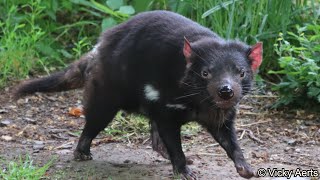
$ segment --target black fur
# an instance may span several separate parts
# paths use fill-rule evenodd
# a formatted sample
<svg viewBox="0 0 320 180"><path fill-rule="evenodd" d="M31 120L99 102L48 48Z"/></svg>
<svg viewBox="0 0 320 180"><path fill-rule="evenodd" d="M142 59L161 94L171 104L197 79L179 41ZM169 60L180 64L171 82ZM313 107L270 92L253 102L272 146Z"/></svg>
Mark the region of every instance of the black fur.
<svg viewBox="0 0 320 180"><path fill-rule="evenodd" d="M175 172L188 179L196 179L196 174L187 167L185 156L182 150L180 136L180 129L182 125L190 121L195 120L207 129L226 151L228 155L234 162L237 170L242 177L250 178L255 174L246 162L238 145L233 124L236 114L236 106L244 95L250 91L253 74L251 67L251 60L248 56L251 50L249 46L237 41L226 41L208 29L180 15L165 11L154 11L139 14L128 21L104 32L100 38L97 48L96 61L87 78L85 86L85 109L86 123L74 155L77 160L91 160L90 147L93 138L110 123L117 112L121 109L135 113L141 113L149 117L154 124L153 132L159 134L169 156ZM185 57L183 50L186 44L184 37L190 41L192 50L190 58ZM146 97L146 86L159 93L154 100Z"/></svg>

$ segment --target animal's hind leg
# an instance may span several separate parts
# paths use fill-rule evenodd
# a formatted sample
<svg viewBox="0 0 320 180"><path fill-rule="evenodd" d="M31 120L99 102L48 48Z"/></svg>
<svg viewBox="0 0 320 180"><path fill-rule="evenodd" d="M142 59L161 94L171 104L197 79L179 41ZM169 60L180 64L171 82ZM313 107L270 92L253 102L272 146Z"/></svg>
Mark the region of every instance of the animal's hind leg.
<svg viewBox="0 0 320 180"><path fill-rule="evenodd" d="M86 123L82 133L75 151L74 152L74 156L75 160L90 160L92 159L90 151L90 146L92 141L99 133L101 131L110 123L119 109L116 104L117 102L115 98L110 91L104 88L95 86L96 87L89 88L88 93L87 101L85 107L85 111Z"/></svg>
<svg viewBox="0 0 320 180"><path fill-rule="evenodd" d="M166 159L170 159L166 148L161 138L160 137L156 123L153 120L151 123L151 134L152 146L153 150L157 152L163 157Z"/></svg>

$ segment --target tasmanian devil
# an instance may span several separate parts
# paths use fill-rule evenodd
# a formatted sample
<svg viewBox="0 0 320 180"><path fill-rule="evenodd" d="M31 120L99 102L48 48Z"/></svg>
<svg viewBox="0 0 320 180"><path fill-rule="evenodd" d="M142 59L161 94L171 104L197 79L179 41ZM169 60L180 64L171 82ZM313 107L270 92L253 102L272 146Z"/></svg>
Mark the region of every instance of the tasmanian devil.
<svg viewBox="0 0 320 180"><path fill-rule="evenodd" d="M153 11L138 14L126 22L108 30L103 33L94 49L63 71L47 77L27 81L22 83L15 88L14 97L18 98L36 92L47 92L68 90L85 86L85 91L84 95L86 123L74 153L75 160L91 160L90 147L92 141L112 120L115 115L120 109L130 112L144 114L151 120L154 145L159 147L164 146L163 153L167 152L172 163L174 172L186 179L197 179L196 173L188 168L186 164L186 159L181 146L180 129L183 124L191 121L195 121L202 125L225 150L227 154L234 162L237 171L242 177L249 178L255 174L245 159L237 141L234 125L237 105L244 95L250 91L254 72L258 69L262 61L262 43L250 46L238 41L225 40L206 28L180 15L165 11Z"/></svg>

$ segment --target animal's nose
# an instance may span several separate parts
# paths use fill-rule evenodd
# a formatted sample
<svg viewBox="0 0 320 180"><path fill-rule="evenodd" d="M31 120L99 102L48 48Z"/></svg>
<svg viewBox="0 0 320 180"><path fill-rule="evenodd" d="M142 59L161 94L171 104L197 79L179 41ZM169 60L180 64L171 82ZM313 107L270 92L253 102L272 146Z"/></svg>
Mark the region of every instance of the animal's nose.
<svg viewBox="0 0 320 180"><path fill-rule="evenodd" d="M231 99L234 95L234 93L232 89L229 85L224 85L226 86L221 87L218 92L218 94L222 99L227 100Z"/></svg>

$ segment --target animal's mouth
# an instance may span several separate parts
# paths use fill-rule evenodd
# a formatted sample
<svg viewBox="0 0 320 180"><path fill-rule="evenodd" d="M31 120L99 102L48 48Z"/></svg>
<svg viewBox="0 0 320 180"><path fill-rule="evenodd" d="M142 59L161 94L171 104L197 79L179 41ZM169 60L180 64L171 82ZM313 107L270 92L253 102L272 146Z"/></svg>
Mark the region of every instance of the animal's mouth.
<svg viewBox="0 0 320 180"><path fill-rule="evenodd" d="M216 101L215 102L215 106L222 109L228 109L237 105L238 104L238 100L235 98L228 100L224 100L220 99Z"/></svg>
<svg viewBox="0 0 320 180"><path fill-rule="evenodd" d="M238 104L234 101L226 100L222 100L220 101L216 101L215 103L216 107L223 109L228 109L237 105Z"/></svg>

